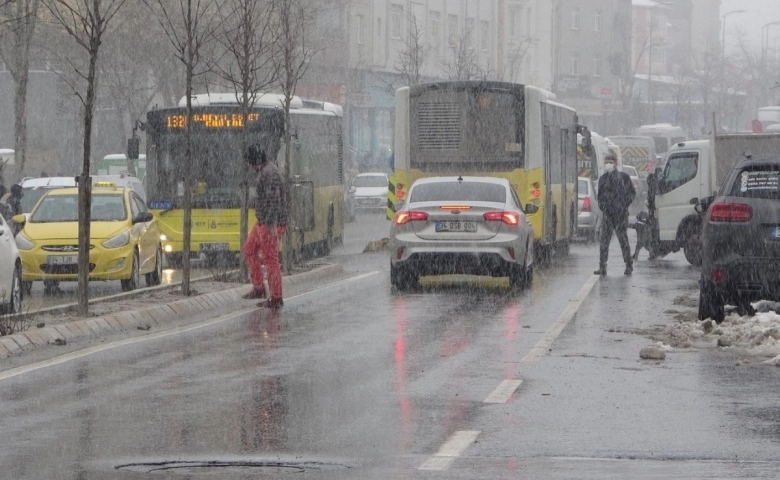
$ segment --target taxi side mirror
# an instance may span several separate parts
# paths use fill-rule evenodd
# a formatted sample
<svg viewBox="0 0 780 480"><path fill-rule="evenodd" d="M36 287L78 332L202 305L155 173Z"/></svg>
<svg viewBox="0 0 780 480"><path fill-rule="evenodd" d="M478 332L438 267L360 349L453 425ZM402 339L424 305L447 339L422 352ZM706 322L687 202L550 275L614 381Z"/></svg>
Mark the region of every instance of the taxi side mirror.
<svg viewBox="0 0 780 480"><path fill-rule="evenodd" d="M154 218L152 214L148 212L142 212L137 215L133 220L133 224L149 222L153 220L153 218Z"/></svg>
<svg viewBox="0 0 780 480"><path fill-rule="evenodd" d="M24 225L26 222L26 215L22 214L20 214L12 217L12 222L15 224Z"/></svg>

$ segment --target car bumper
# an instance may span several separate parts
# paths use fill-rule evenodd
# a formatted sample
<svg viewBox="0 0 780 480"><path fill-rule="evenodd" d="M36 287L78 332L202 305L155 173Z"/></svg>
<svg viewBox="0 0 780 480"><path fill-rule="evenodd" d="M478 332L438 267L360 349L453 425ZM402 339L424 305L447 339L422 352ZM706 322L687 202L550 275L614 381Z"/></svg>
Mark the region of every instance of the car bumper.
<svg viewBox="0 0 780 480"><path fill-rule="evenodd" d="M89 280L120 280L130 278L132 269L134 246L130 245L115 249L107 249L97 244L90 252L90 267ZM78 280L78 264L52 265L48 262L50 256L69 256L75 258L75 254L67 255L48 252L39 248L31 251L19 251L22 259L22 281L54 280L69 281Z"/></svg>
<svg viewBox="0 0 780 480"><path fill-rule="evenodd" d="M728 302L739 298L751 300L757 300L762 299L780 301L780 258L774 257L743 257L726 262L713 264L702 270L703 277L710 280L716 291ZM719 283L715 281L716 277L720 279Z"/></svg>
<svg viewBox="0 0 780 480"><path fill-rule="evenodd" d="M524 265L526 258L526 251L525 244L519 241L516 236L498 235L493 239L483 242L467 243L463 242L405 241L396 239L391 242L391 262L395 267L410 268L422 275L467 274L480 275L506 276L512 267L519 264Z"/></svg>

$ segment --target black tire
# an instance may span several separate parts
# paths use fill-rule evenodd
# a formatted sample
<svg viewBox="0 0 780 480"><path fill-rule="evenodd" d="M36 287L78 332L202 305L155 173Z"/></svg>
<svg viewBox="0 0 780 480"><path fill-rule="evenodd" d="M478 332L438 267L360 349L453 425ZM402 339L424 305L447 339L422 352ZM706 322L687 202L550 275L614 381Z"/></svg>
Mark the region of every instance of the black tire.
<svg viewBox="0 0 780 480"><path fill-rule="evenodd" d="M517 265L513 265L510 270L509 276L510 288L517 291L528 288L532 282L533 278L533 267L528 267Z"/></svg>
<svg viewBox="0 0 780 480"><path fill-rule="evenodd" d="M147 286L153 286L160 285L162 276L162 251L159 246L155 255L155 266L153 271L149 273L145 274L145 279Z"/></svg>
<svg viewBox="0 0 780 480"><path fill-rule="evenodd" d="M701 266L702 262L702 251L700 240L698 235L694 235L688 238L687 242L683 248L684 255L686 259L691 265L696 266Z"/></svg>
<svg viewBox="0 0 780 480"><path fill-rule="evenodd" d="M135 290L139 286L140 280L139 263L138 254L136 251L133 256L133 261L131 270L131 274L130 278L125 280L121 280L121 287L123 291L127 292Z"/></svg>
<svg viewBox="0 0 780 480"><path fill-rule="evenodd" d="M59 289L59 280L44 280L44 295L52 295L58 293Z"/></svg>
<svg viewBox="0 0 780 480"><path fill-rule="evenodd" d="M21 277L22 277L21 269L20 265L17 264L14 269L11 288L7 303L2 310L4 313L13 314L20 314L22 310L23 289Z"/></svg>
<svg viewBox="0 0 780 480"><path fill-rule="evenodd" d="M331 208L328 215L327 226L327 230L326 237L324 241L322 251L322 255L325 256L330 255L331 252L334 245L334 236L333 232L334 226L334 220L333 209Z"/></svg>
<svg viewBox="0 0 780 480"><path fill-rule="evenodd" d="M722 323L725 318L725 303L723 297L715 290L714 285L707 281L700 280L700 291L698 311L698 316L699 320L705 320L710 318L718 324Z"/></svg>
<svg viewBox="0 0 780 480"><path fill-rule="evenodd" d="M391 284L394 289L399 292L403 292L413 290L419 288L419 275L410 269L401 267L397 267L391 264L390 271Z"/></svg>

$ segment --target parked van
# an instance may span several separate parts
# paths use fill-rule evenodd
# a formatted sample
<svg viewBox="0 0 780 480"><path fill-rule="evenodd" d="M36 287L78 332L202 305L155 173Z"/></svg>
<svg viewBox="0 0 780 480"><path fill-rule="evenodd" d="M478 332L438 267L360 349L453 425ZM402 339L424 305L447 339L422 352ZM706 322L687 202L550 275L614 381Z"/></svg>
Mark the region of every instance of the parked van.
<svg viewBox="0 0 780 480"><path fill-rule="evenodd" d="M645 136L610 136L609 139L619 146L624 164L632 166L636 169L643 181L648 174L654 171L655 167L659 165L656 158L655 143L653 138Z"/></svg>
<svg viewBox="0 0 780 480"><path fill-rule="evenodd" d="M39 178L26 178L21 183L24 193L21 204L23 213L30 213L42 196L49 190L55 188L60 188L73 187L77 186L75 177L43 177ZM137 193L142 199L146 200L144 188L141 181L136 177L125 174L117 175L97 175L92 177L92 181L93 185L98 182L109 182L114 184L118 187L128 187Z"/></svg>
<svg viewBox="0 0 780 480"><path fill-rule="evenodd" d="M660 123L662 124L644 125L635 130L634 135L640 136L644 136L653 138L655 145L656 156L659 164L663 162L671 146L680 142L684 142L687 138L686 134L681 127L672 125L667 123Z"/></svg>

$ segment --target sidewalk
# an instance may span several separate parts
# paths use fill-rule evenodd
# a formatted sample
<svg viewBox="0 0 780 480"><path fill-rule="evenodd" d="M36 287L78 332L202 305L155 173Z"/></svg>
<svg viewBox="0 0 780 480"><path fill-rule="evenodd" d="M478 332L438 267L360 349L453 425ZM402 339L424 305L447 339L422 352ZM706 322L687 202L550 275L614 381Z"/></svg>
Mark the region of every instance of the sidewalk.
<svg viewBox="0 0 780 480"><path fill-rule="evenodd" d="M199 294L173 301L154 300L150 293L160 289L171 290L172 285L150 289L142 289L126 294L121 294L91 301L90 305L94 307L102 303L137 298L149 306L112 313L96 317L64 322L40 328L33 326L22 332L0 337L0 358L5 358L48 345L66 345L72 338L96 336L138 330L148 330L153 327L158 331L178 320L182 320L214 310L227 308L238 302L247 302L240 297L251 290L252 286L247 284L239 284L235 287L231 287L215 292ZM327 264L312 270L284 277L282 286L286 290L306 282L317 281L338 275L343 272L342 266L337 264ZM73 305L64 305L43 310L35 313L57 314L72 310ZM196 287L199 282L195 281L191 284Z"/></svg>

